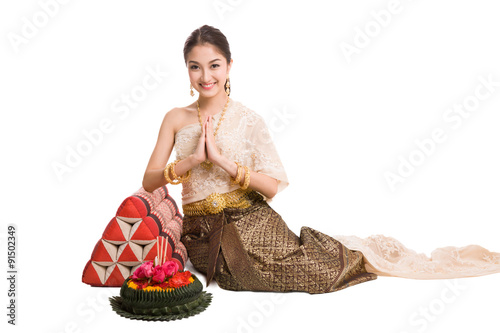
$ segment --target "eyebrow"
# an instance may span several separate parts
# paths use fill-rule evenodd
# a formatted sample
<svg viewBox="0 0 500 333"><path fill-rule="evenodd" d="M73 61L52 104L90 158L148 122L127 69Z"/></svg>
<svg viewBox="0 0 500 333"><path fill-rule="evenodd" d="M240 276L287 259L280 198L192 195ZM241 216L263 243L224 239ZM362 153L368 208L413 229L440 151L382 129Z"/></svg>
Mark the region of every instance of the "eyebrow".
<svg viewBox="0 0 500 333"><path fill-rule="evenodd" d="M222 59L217 58L212 60L208 63L216 62L214 61L219 61ZM190 59L189 63L194 63L198 64L198 62L191 60Z"/></svg>

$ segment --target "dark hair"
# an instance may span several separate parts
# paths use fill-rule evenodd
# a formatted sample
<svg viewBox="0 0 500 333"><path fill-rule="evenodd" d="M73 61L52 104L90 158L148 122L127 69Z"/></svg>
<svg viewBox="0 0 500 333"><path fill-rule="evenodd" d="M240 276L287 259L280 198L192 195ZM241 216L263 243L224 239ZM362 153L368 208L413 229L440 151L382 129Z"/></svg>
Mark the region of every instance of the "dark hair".
<svg viewBox="0 0 500 333"><path fill-rule="evenodd" d="M185 42L183 51L185 63L187 64L187 57L189 53L196 45L210 44L216 48L225 58L229 65L231 58L231 54L228 41L223 33L218 29L208 25L204 25L192 32Z"/></svg>

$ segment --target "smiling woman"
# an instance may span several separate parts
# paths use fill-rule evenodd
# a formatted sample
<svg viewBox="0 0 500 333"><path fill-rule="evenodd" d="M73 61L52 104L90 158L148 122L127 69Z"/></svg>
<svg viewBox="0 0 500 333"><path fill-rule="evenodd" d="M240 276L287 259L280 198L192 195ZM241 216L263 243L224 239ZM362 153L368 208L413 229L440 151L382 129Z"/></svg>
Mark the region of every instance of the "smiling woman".
<svg viewBox="0 0 500 333"><path fill-rule="evenodd" d="M196 103L180 108L174 108L165 115L156 144L144 175L143 185L146 190L151 191L166 184L182 184L183 227L181 240L187 248L189 258L196 269L207 275L207 285L214 278L221 288L232 290L287 291L302 291L310 293L323 293L336 291L360 283L376 279L378 275L385 275L421 278L443 278L487 274L500 271L500 255L478 247L469 247L462 250L449 247L439 252L429 261L388 237L373 237L364 241L355 237L332 237L307 227L302 227L300 237L292 232L278 213L268 204L276 194L288 186L288 179L267 127L261 116L241 103L230 98L231 87L229 75L233 62L226 38L218 29L205 25L192 32L184 45L184 57L192 89L199 93ZM174 147L176 151L175 161L167 164ZM452 265L441 274L439 268ZM457 268L456 263L463 265Z"/></svg>
<svg viewBox="0 0 500 333"><path fill-rule="evenodd" d="M303 227L300 238L291 231L281 217L268 204L274 196L288 185L288 179L263 118L255 112L229 97L231 90L229 76L233 61L226 38L219 30L209 26L202 26L190 35L184 46L184 57L192 88L199 94L196 102L182 108L174 108L166 114L160 129L158 140L144 175L143 185L149 192L167 183L174 184L182 183L183 230L181 239L195 268L207 275L207 284L213 277L223 289L238 290L303 291L311 293L331 292L359 283L375 279L377 275L366 272L361 252L351 251L334 239L310 228ZM165 166L174 147L176 151L176 161Z"/></svg>

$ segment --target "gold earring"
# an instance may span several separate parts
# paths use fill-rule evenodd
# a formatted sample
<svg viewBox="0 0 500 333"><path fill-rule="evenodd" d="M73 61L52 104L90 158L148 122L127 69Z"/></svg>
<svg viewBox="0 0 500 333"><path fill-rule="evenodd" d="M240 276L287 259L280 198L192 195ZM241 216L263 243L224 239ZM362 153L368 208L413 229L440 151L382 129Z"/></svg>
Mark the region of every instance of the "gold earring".
<svg viewBox="0 0 500 333"><path fill-rule="evenodd" d="M194 95L193 88L192 84L190 84L190 94L193 98Z"/></svg>
<svg viewBox="0 0 500 333"><path fill-rule="evenodd" d="M225 91L228 97L230 93L230 83L229 76L227 76L226 86L225 84L226 89Z"/></svg>

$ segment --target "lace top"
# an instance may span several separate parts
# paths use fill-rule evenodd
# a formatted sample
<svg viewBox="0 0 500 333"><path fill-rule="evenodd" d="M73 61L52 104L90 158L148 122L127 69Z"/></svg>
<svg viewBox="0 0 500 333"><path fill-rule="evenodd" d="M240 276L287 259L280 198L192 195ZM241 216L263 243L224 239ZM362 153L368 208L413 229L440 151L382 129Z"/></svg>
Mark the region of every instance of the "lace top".
<svg viewBox="0 0 500 333"><path fill-rule="evenodd" d="M230 160L238 162L242 165L247 166L253 171L265 174L278 180L278 192L284 189L289 183L283 166L270 135L266 124L262 117L239 102L230 98L224 118L221 123L215 138L216 145L223 155ZM238 189L240 185L231 185L229 174L222 168L214 164L210 170L205 170L200 164L191 169L191 177L186 181L182 183L182 205L204 199L213 192L224 193ZM195 151L201 132L201 126L198 122L182 127L175 135L174 148L176 152L176 159L184 159ZM222 111L213 116L214 128L221 117ZM264 197L269 203L272 199Z"/></svg>

